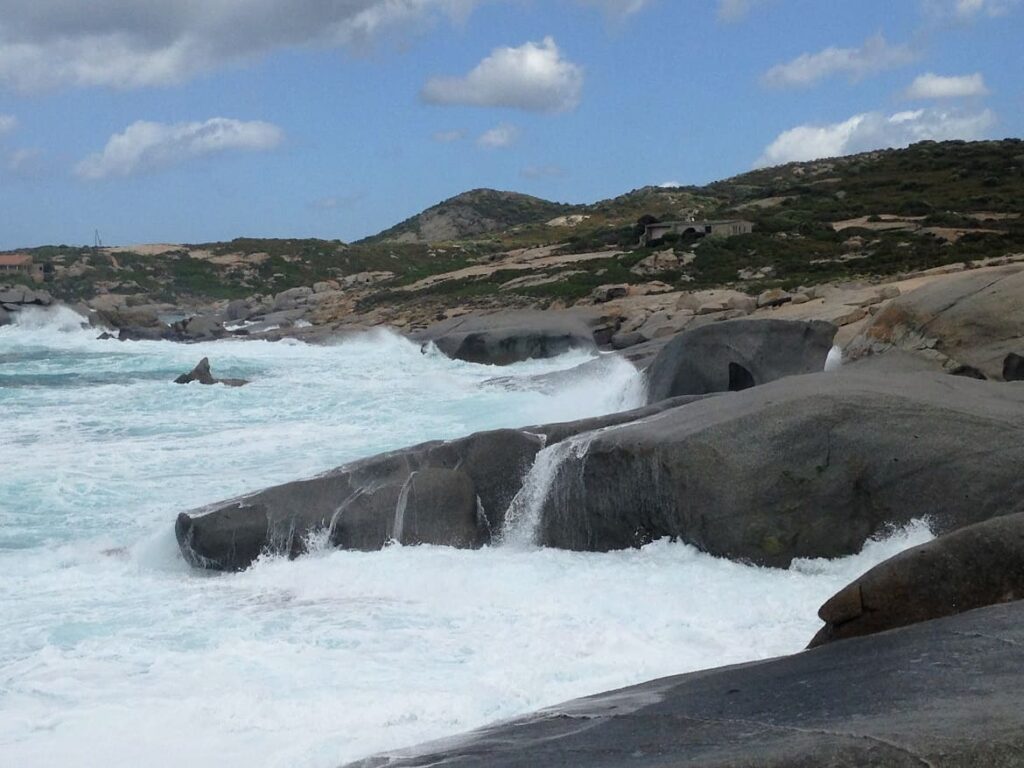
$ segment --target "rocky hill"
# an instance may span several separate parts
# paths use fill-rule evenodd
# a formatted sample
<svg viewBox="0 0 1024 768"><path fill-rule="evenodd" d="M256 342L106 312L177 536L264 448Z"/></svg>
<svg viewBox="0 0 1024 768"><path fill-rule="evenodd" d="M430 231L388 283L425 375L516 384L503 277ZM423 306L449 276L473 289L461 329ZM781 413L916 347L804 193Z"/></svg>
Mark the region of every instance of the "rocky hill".
<svg viewBox="0 0 1024 768"><path fill-rule="evenodd" d="M562 214L571 207L523 194L486 189L476 189L458 195L442 202L362 242L428 243L454 241L507 230L519 224L544 221Z"/></svg>
<svg viewBox="0 0 1024 768"><path fill-rule="evenodd" d="M317 286L345 297L310 318L315 323L351 318L357 322L424 321L455 307L493 308L590 302L595 295L656 284L669 291L727 288L754 296L774 288L789 290L832 282L873 280L958 263L974 263L1024 252L1024 140L923 143L904 148L758 170L700 187L646 187L594 204L570 206L510 192L475 190L449 199L381 233L354 244L314 239L240 239L219 243L104 248L53 246L29 250L36 260L50 265L48 289L56 298L117 306L162 303L183 309L241 298L269 301L286 290ZM740 218L753 222L753 233L725 238L671 237L647 247L640 246L638 219L676 220L687 218Z"/></svg>

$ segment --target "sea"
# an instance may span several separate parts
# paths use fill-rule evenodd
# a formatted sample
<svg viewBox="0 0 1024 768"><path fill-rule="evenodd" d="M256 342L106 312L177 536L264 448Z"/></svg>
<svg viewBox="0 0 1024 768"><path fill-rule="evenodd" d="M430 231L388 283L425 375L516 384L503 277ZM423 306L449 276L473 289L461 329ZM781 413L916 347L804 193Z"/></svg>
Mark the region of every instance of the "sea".
<svg viewBox="0 0 1024 768"><path fill-rule="evenodd" d="M68 308L20 312L14 324L0 329L0 765L15 767L332 767L379 752L454 734L562 701L672 674L797 652L818 629L817 608L830 595L873 565L932 536L921 522L866 544L861 554L837 560L801 560L782 571L714 558L680 542L659 541L640 549L608 553L580 553L538 548L520 536L478 551L393 545L374 553L335 551L320 545L296 561L266 556L242 573L220 574L191 569L179 555L172 531L176 515L215 501L323 471L358 458L432 439L450 439L480 430L583 418L639 406L644 388L640 372L617 358L575 369L593 357L582 352L500 368L454 361L382 329L322 347L294 341L221 341L191 345L103 340ZM245 388L172 383L207 355L215 375L251 379Z"/></svg>

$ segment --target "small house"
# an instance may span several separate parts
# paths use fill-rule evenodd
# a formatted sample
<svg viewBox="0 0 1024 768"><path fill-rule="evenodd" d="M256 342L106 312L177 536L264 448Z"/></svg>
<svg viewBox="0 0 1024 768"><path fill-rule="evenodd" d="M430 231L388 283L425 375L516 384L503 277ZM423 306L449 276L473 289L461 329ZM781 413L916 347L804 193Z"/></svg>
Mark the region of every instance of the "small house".
<svg viewBox="0 0 1024 768"><path fill-rule="evenodd" d="M44 272L43 265L34 263L32 255L21 253L12 253L10 254L0 254L0 277L19 275L26 276L36 282L42 282L44 278Z"/></svg>
<svg viewBox="0 0 1024 768"><path fill-rule="evenodd" d="M646 225L644 233L641 237L641 245L645 246L656 242L671 234L682 236L711 237L728 237L744 234L750 234L753 230L753 223L742 219L731 219L727 220L698 220L650 223Z"/></svg>

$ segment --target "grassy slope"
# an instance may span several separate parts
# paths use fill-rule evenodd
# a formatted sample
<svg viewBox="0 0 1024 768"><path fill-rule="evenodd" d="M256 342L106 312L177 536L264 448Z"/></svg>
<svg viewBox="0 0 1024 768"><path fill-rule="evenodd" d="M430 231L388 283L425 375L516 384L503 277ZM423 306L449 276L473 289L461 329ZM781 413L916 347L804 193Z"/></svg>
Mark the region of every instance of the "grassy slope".
<svg viewBox="0 0 1024 768"><path fill-rule="evenodd" d="M700 217L744 217L756 223L754 234L727 239L669 243L679 252L694 251L698 258L683 270L655 276L683 288L731 284L754 292L768 285L790 286L905 271L1024 250L1024 218L980 223L964 214L981 212L1024 213L1024 142L1017 139L998 142L925 142L912 147L759 170L701 187L645 188L590 205L567 206L521 195L475 190L429 209L436 215L454 206L464 223L468 205L471 219L505 222L505 228L446 243L397 243L389 240L417 229L417 216L358 244L308 239L273 240L245 239L195 246L221 254L268 254L262 264L220 265L189 257L186 251L164 256L95 253L91 248L48 247L33 250L37 257L69 267L87 262L89 268L78 277L65 277L47 287L63 298L86 298L103 289L145 293L155 299L174 301L226 298L273 292L372 269L396 273L367 304L484 299L513 303L531 300L576 299L602 283L646 281L628 269L652 251L636 247L636 220L644 214L671 220L695 210ZM623 256L571 267L583 272L556 283L501 293L499 285L524 273L500 272L483 279L444 282L416 294L393 290L431 274L451 271L512 248L557 243L566 251L585 251L612 245L628 252ZM931 235L913 232L833 231L832 221L887 214L924 217L922 226L999 229L1003 234L969 234L952 245ZM568 213L588 217L576 226L550 227L545 222ZM742 282L737 272L768 268L768 278ZM747 204L771 198L783 198L767 208ZM840 262L845 253L865 257Z"/></svg>

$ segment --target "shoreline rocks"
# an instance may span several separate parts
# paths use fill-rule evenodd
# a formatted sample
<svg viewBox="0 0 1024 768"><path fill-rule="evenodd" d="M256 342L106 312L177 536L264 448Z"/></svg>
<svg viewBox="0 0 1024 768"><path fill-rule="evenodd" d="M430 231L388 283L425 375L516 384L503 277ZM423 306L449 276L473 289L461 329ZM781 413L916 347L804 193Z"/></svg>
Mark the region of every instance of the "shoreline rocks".
<svg viewBox="0 0 1024 768"><path fill-rule="evenodd" d="M741 390L770 382L783 377L823 371L837 328L829 323L766 319L735 319L707 325L684 332L672 339L657 355L648 370L648 402L655 402L669 397Z"/></svg>
<svg viewBox="0 0 1024 768"><path fill-rule="evenodd" d="M977 523L901 553L876 566L825 602L819 610L819 616L826 624L809 643L810 648L847 638L871 634L999 603L1024 599L1024 512Z"/></svg>
<svg viewBox="0 0 1024 768"><path fill-rule="evenodd" d="M763 386L710 398L594 434L586 451L566 458L555 471L543 510L537 540L540 545L582 551L602 551L639 546L666 536L683 540L713 555L783 568L796 557L829 558L856 553L871 535L918 518L930 518L939 534L1024 508L1024 388L939 374L874 375L821 373L783 379Z"/></svg>
<svg viewBox="0 0 1024 768"><path fill-rule="evenodd" d="M451 738L356 761L347 768L549 768L564 766L656 768L790 768L818 766L868 766L879 768L1018 766L1024 757L1024 712L1019 703L1024 685L1024 601L977 610L876 635L848 640L786 657L669 677L569 702Z"/></svg>

